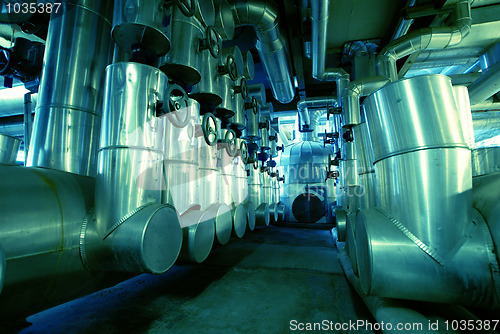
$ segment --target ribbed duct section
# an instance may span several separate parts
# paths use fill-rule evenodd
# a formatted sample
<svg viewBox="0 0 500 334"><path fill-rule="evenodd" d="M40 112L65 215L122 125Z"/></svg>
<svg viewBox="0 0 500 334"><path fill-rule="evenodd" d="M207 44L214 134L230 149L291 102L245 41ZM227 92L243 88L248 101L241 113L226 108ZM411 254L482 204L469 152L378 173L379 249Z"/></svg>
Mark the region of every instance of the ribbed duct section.
<svg viewBox="0 0 500 334"><path fill-rule="evenodd" d="M290 72L287 56L286 44L279 32L279 26L278 9L273 6L269 2L256 0L237 1L231 7L236 26L249 25L254 27L257 37L256 47L265 70L273 92L274 97L281 103L288 103L293 99L295 94Z"/></svg>

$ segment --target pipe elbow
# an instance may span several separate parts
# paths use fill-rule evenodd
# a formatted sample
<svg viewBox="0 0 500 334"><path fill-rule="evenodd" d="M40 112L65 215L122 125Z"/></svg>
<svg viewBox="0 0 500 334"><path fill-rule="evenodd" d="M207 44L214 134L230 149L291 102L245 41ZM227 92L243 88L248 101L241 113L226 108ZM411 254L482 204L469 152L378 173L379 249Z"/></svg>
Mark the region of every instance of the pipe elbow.
<svg viewBox="0 0 500 334"><path fill-rule="evenodd" d="M274 40L280 37L276 33L272 34L273 31L278 29L279 18L278 17L278 9L268 2L256 0L251 1L247 0L248 1L240 1L231 5L231 9L236 26L247 25L253 26L256 30L258 39L263 41Z"/></svg>

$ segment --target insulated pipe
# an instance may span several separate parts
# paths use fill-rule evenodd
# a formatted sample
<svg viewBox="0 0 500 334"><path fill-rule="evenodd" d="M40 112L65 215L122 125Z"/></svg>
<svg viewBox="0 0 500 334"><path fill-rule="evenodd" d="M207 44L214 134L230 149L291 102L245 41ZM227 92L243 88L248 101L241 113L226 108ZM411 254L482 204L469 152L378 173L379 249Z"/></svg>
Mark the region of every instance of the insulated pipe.
<svg viewBox="0 0 500 334"><path fill-rule="evenodd" d="M286 44L280 35L278 21L279 23L278 10L268 2L257 0L243 0L232 4L231 8L235 22L235 26L250 25L254 27L257 37L256 47L265 70L273 92L274 97L281 103L289 103L294 97L295 93L293 85L287 57Z"/></svg>
<svg viewBox="0 0 500 334"><path fill-rule="evenodd" d="M17 87L0 89L0 117L4 117L20 115L24 115L24 97L27 90L22 86L15 86ZM36 103L38 95L36 92L35 94L31 94L31 100Z"/></svg>
<svg viewBox="0 0 500 334"><path fill-rule="evenodd" d="M0 164L4 164L11 165L15 164L17 155L21 141L17 138L11 136L5 135L0 133Z"/></svg>
<svg viewBox="0 0 500 334"><path fill-rule="evenodd" d="M473 215L471 227L466 233L466 240L447 265L440 265L430 257L400 231L398 227L386 215L382 209L364 209L358 211L356 225L356 239L359 274L364 293L375 296L393 298L496 308L500 306L495 284L499 274L494 268L498 268L498 262L493 253L494 247L489 229L481 215L476 210Z"/></svg>
<svg viewBox="0 0 500 334"><path fill-rule="evenodd" d="M401 17L396 28L392 37L391 36L391 41L399 38L407 34L408 31L414 21L414 19L406 19L402 17ZM415 5L416 0L408 0L406 4L405 3L405 8L411 7Z"/></svg>
<svg viewBox="0 0 500 334"><path fill-rule="evenodd" d="M17 312L25 313L27 308L38 308L54 301L63 302L81 292L84 284L72 291L68 291L68 279L83 283L90 278L81 262L79 251L80 231L87 212L92 208L94 201L94 180L90 178L48 169L30 168L0 165L0 240L7 266L3 267L0 259L0 276L5 275L4 286L0 299L0 313L1 319Z"/></svg>
<svg viewBox="0 0 500 334"><path fill-rule="evenodd" d="M455 18L453 26L433 27L423 28L412 32L391 42L381 50L378 61L381 73L392 81L398 80L396 61L415 52L423 50L439 50L458 45L470 32L472 22L470 0L461 0L455 4L454 11Z"/></svg>
<svg viewBox="0 0 500 334"><path fill-rule="evenodd" d="M420 313L405 306L403 301L364 295L359 279L355 274L353 268L349 262L349 258L345 250L341 250L338 257L343 270L349 282L354 288L374 317L379 324L385 324L382 334L392 334L399 324L411 324L412 326L418 325L423 327L418 328L418 333L435 333L435 330L429 330L429 319ZM413 326L410 330L398 330L398 333L414 334L417 329Z"/></svg>
<svg viewBox="0 0 500 334"><path fill-rule="evenodd" d="M341 68L337 68L327 69L326 66L327 28L328 22L329 0L311 0L312 40L312 52L313 56L312 61L312 77L321 81L335 81L341 78L349 78L349 74ZM338 94L337 96L342 96Z"/></svg>
<svg viewBox="0 0 500 334"><path fill-rule="evenodd" d="M468 87L471 104L481 103L500 91L500 61L490 67L484 71L481 77L475 81Z"/></svg>
<svg viewBox="0 0 500 334"><path fill-rule="evenodd" d="M306 125L307 127L311 127L311 120L310 120L308 108L315 109L322 109L323 113L329 108L337 107L337 97L314 97L312 98L306 98L301 100L297 102L297 110L301 118L302 125Z"/></svg>
<svg viewBox="0 0 500 334"><path fill-rule="evenodd" d="M381 76L377 76L364 79L357 80L350 82L343 92L342 95L342 101L344 117L343 118L343 126L353 126L361 122L360 107L360 97L369 95L389 82L389 79Z"/></svg>
<svg viewBox="0 0 500 334"><path fill-rule="evenodd" d="M2 291L5 278L6 264L5 255L1 245L0 246L0 296Z"/></svg>
<svg viewBox="0 0 500 334"><path fill-rule="evenodd" d="M95 176L97 169L97 152L100 129L102 103L104 88L104 72L111 59L112 51L110 18L112 14L113 2L92 0L73 0L62 3L57 14L51 16L44 58L44 64L34 123L32 140L27 165L60 170L87 176Z"/></svg>

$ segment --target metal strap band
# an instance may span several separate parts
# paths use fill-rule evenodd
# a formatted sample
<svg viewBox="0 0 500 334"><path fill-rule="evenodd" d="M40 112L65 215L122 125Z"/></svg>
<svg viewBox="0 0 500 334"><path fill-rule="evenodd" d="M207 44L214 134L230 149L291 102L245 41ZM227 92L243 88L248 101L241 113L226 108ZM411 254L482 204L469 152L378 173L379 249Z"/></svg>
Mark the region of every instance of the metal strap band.
<svg viewBox="0 0 500 334"><path fill-rule="evenodd" d="M112 226L110 227L112 228L108 229L103 239L104 240L115 230L126 221L131 217L142 210L143 209L155 203L149 203L144 205L143 205L131 211L124 216Z"/></svg>

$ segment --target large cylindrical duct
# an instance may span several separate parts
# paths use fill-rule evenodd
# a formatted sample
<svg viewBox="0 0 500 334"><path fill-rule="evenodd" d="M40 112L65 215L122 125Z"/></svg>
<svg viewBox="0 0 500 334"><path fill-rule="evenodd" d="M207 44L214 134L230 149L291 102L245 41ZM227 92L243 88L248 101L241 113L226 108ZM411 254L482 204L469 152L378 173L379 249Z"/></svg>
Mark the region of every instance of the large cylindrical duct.
<svg viewBox="0 0 500 334"><path fill-rule="evenodd" d="M376 171L380 186L379 205L388 212L395 225L432 258L441 263L447 262L465 241L464 236L471 223L471 180L470 151L464 138L460 116L454 98L451 81L448 77L440 75L426 75L398 81L385 86L366 98L364 103L368 126L373 145Z"/></svg>
<svg viewBox="0 0 500 334"><path fill-rule="evenodd" d="M105 68L110 61L112 46L110 37L111 25L110 21L113 3L109 1L85 0L64 1L57 12L52 14L45 51L43 72L33 128L33 134L29 152L28 165L32 166L55 169L83 175L95 176L97 169L97 151L99 139Z"/></svg>
<svg viewBox="0 0 500 334"><path fill-rule="evenodd" d="M117 63L109 66L106 71L106 88L104 110L99 156L99 168L96 180L96 208L97 230L100 236L104 237L111 232L114 226L135 210L151 203L161 203L163 150L162 135L162 124L155 114L154 105L155 99L163 99L164 92L167 86L167 77L159 70L149 66L136 63Z"/></svg>
<svg viewBox="0 0 500 334"><path fill-rule="evenodd" d="M200 156L197 150L201 149L199 142L196 131L200 126L200 107L198 102L192 99L188 99L187 103L187 107L179 109L174 113L167 113L163 118L163 129L161 134L164 148L164 172L166 186L163 190L162 202L174 205L177 211L181 214L192 208L200 209L200 197L199 160ZM213 161L207 163L211 165ZM210 154L210 151L205 152ZM203 172L204 176L207 174Z"/></svg>
<svg viewBox="0 0 500 334"><path fill-rule="evenodd" d="M427 301L443 303L473 305L485 307L499 307L497 293L493 279L494 275L498 275L493 268L498 268L498 264L493 254L488 254L493 251L491 237L489 230L480 214L476 211L473 217L474 222L466 233L464 243L446 265L442 266L428 256L411 239L404 235L392 219L387 217L386 212L382 209L364 209L358 212L356 225L357 257L360 278L363 291L367 294L381 297Z"/></svg>
<svg viewBox="0 0 500 334"><path fill-rule="evenodd" d="M363 122L353 127L355 148L357 153L357 171L360 188L361 186L359 205L360 203L360 208L370 208L375 207L377 203L376 180L375 169L373 165L374 158L371 140L366 122Z"/></svg>
<svg viewBox="0 0 500 334"><path fill-rule="evenodd" d="M256 32L257 38L256 47L268 79L274 96L280 103L289 103L294 97L295 93L290 72L286 48L286 44L280 35L279 28L278 10L268 2L256 0L243 0L232 4L231 7L236 26L245 25L250 25L254 27Z"/></svg>
<svg viewBox="0 0 500 334"><path fill-rule="evenodd" d="M181 217L182 223L186 225L183 228L183 239L181 252L179 256L181 260L199 263L203 262L208 257L213 245L215 234L215 226L213 217L209 212L196 210L191 210L184 213Z"/></svg>
<svg viewBox="0 0 500 334"><path fill-rule="evenodd" d="M468 147L472 150L475 146L475 141L473 125L471 107L468 90L466 86L453 86L453 90L455 99L460 116L463 134Z"/></svg>
<svg viewBox="0 0 500 334"><path fill-rule="evenodd" d="M492 174L500 172L500 147L485 147L472 150L472 175L473 177Z"/></svg>
<svg viewBox="0 0 500 334"><path fill-rule="evenodd" d="M218 32L212 27L206 28L196 16L186 17L176 5L172 10L172 20L169 27L172 48L162 60L160 69L165 72L170 79L181 81L188 84L194 85L201 81L200 64L204 53L210 53L213 58L218 58L220 49ZM215 15L214 6L212 1L202 1L195 4L198 6L203 5L202 13L213 21Z"/></svg>
<svg viewBox="0 0 500 334"><path fill-rule="evenodd" d="M15 164L17 155L21 141L17 138L6 135L0 133L0 164L11 164L9 165Z"/></svg>
<svg viewBox="0 0 500 334"><path fill-rule="evenodd" d="M163 136L164 124L158 116L160 101L165 105L169 104L171 96L167 90L168 77L156 68L137 63L115 63L106 68L106 87L104 109L99 154L99 166L96 182L96 194L95 221L89 223L86 251L90 268L138 272L162 273L169 269L179 254L182 238L178 214L172 206L162 204L162 191L165 187L163 175ZM98 258L108 258L110 263L105 265ZM182 117L173 112L168 114L171 118Z"/></svg>
<svg viewBox="0 0 500 334"><path fill-rule="evenodd" d="M0 282L5 274L4 287L0 297L0 314L3 319L20 312L39 311L41 306L47 307L47 303L63 302L82 294L89 286L83 283L91 277L83 267L79 253L80 231L86 215L94 204L94 181L90 178L48 169L28 168L16 166L0 166L0 208L2 212L0 219L0 245L6 260L6 267L0 259ZM69 281L80 282L80 287L68 291Z"/></svg>

